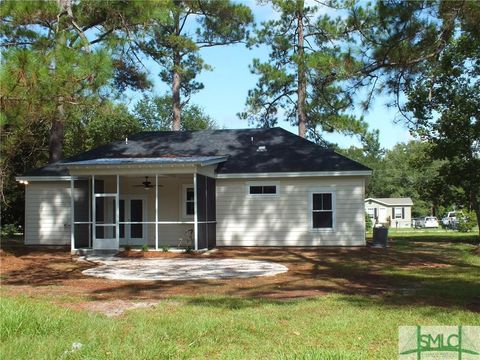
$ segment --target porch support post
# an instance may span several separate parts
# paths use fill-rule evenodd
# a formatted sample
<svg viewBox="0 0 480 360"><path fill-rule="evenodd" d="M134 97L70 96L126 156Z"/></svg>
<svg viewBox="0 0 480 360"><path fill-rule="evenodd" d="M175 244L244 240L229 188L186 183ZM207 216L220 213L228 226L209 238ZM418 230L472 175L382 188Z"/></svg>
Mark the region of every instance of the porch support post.
<svg viewBox="0 0 480 360"><path fill-rule="evenodd" d="M193 175L194 195L194 250L197 251L198 249L198 214L197 187L197 174L196 171Z"/></svg>
<svg viewBox="0 0 480 360"><path fill-rule="evenodd" d="M95 175L92 175L92 249L93 249L95 241L96 241L96 207L95 188Z"/></svg>
<svg viewBox="0 0 480 360"><path fill-rule="evenodd" d="M115 208L115 213L116 233L116 241L118 245L118 247L120 247L119 242L120 233L119 222L119 199L120 183L119 176L117 173L116 178L116 188Z"/></svg>
<svg viewBox="0 0 480 360"><path fill-rule="evenodd" d="M74 209L74 204L75 206L74 197L74 180L72 176L70 179L70 184L71 194L70 192L71 200L71 226L70 230L71 246L71 251L72 253L75 249L75 244L74 225L75 220Z"/></svg>
<svg viewBox="0 0 480 360"><path fill-rule="evenodd" d="M155 177L155 250L159 251L158 250L159 240L159 231L158 227L159 215L158 213L159 209L158 188L158 174L156 174Z"/></svg>

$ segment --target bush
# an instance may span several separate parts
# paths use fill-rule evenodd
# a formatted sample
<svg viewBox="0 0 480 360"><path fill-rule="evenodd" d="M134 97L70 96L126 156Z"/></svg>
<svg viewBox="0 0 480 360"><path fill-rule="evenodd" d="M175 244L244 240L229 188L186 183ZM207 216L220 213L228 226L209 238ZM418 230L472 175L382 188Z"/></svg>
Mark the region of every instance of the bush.
<svg viewBox="0 0 480 360"><path fill-rule="evenodd" d="M460 232L470 232L477 224L476 216L475 213L471 212L464 212L463 216L459 218L456 225L456 229Z"/></svg>
<svg viewBox="0 0 480 360"><path fill-rule="evenodd" d="M365 213L365 229L366 231L370 231L372 229L373 225L373 224L372 220L368 214L369 213Z"/></svg>
<svg viewBox="0 0 480 360"><path fill-rule="evenodd" d="M162 251L164 252L168 252L169 250L169 246L168 245L164 245L163 247L162 245Z"/></svg>
<svg viewBox="0 0 480 360"><path fill-rule="evenodd" d="M124 250L128 252L131 251L132 247L129 245L125 245L124 248Z"/></svg>
<svg viewBox="0 0 480 360"><path fill-rule="evenodd" d="M15 224L6 224L1 227L1 234L7 237L11 237L16 234L19 230L17 225Z"/></svg>
<svg viewBox="0 0 480 360"><path fill-rule="evenodd" d="M149 251L149 247L148 244L144 244L141 249L143 253L144 252L148 252Z"/></svg>

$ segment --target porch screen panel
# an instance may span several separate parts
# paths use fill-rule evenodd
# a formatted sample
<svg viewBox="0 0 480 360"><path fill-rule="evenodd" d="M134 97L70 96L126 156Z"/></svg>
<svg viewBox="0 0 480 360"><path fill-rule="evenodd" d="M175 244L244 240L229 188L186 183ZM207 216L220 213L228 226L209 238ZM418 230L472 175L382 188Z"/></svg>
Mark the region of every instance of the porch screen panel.
<svg viewBox="0 0 480 360"><path fill-rule="evenodd" d="M197 225L198 233L198 248L201 249L207 248L207 228L206 224L207 214L207 198L206 194L207 188L207 177L202 175L197 174L196 188L197 202L197 215L198 227Z"/></svg>
<svg viewBox="0 0 480 360"><path fill-rule="evenodd" d="M198 235L198 245L199 249L209 248L210 249L216 246L216 204L215 183L215 179L205 176L197 174L197 205Z"/></svg>
<svg viewBox="0 0 480 360"><path fill-rule="evenodd" d="M207 202L206 211L206 219L207 221L206 228L207 244L209 249L216 247L216 180L210 177L206 177L206 204Z"/></svg>
<svg viewBox="0 0 480 360"><path fill-rule="evenodd" d="M89 181L87 180L74 180L74 222L89 222L89 206L90 202ZM75 224L74 228L75 248L83 248L89 246L90 228L90 224Z"/></svg>

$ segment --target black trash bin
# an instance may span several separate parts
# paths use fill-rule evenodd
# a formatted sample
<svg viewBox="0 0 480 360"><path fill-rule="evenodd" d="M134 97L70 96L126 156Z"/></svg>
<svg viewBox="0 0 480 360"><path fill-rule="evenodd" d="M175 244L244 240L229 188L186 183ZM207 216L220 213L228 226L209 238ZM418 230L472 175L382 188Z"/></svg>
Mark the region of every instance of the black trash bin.
<svg viewBox="0 0 480 360"><path fill-rule="evenodd" d="M375 247L387 247L388 245L388 228L384 227L376 227L373 229L373 233L372 246Z"/></svg>

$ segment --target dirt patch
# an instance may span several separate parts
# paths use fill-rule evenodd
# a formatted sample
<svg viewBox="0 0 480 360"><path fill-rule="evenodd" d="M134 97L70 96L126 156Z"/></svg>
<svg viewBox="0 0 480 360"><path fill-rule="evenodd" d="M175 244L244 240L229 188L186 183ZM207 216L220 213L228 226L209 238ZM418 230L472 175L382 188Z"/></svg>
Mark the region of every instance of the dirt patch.
<svg viewBox="0 0 480 360"><path fill-rule="evenodd" d="M71 304L65 305L64 303L59 305L64 306L77 310L86 310L90 312L96 312L101 313L109 317L113 317L120 316L129 310L145 308L152 308L156 306L160 301L139 301L135 302L126 300L120 300L109 301L85 302L81 302L73 305Z"/></svg>
<svg viewBox="0 0 480 360"><path fill-rule="evenodd" d="M256 298L291 299L320 296L329 293L355 294L369 296L397 303L402 301L410 306L416 302L444 306L464 306L465 299L443 299L436 296L421 299L416 296L416 290L421 289L422 279L391 271L393 269L405 270L456 267L465 269L466 264L457 259L445 248L436 248L432 244L415 242L415 250L392 246L386 249L362 248L219 248L216 252L192 255L156 252L143 253L153 257L178 257L247 259L277 262L288 267L289 271L275 276L243 279L205 279L188 281L137 281L111 280L86 276L81 271L98 266L94 263L74 261L68 251L50 250L8 249L0 253L0 274L2 281L1 292L5 294L35 296L47 296L54 300L69 297L75 298L71 303L107 303L109 308L111 302L122 301L129 303L155 303L173 296L214 295ZM442 280L447 287L451 279L438 277L434 285L442 289ZM476 285L466 281L465 288L472 288ZM424 281L433 282L432 278L426 275Z"/></svg>

